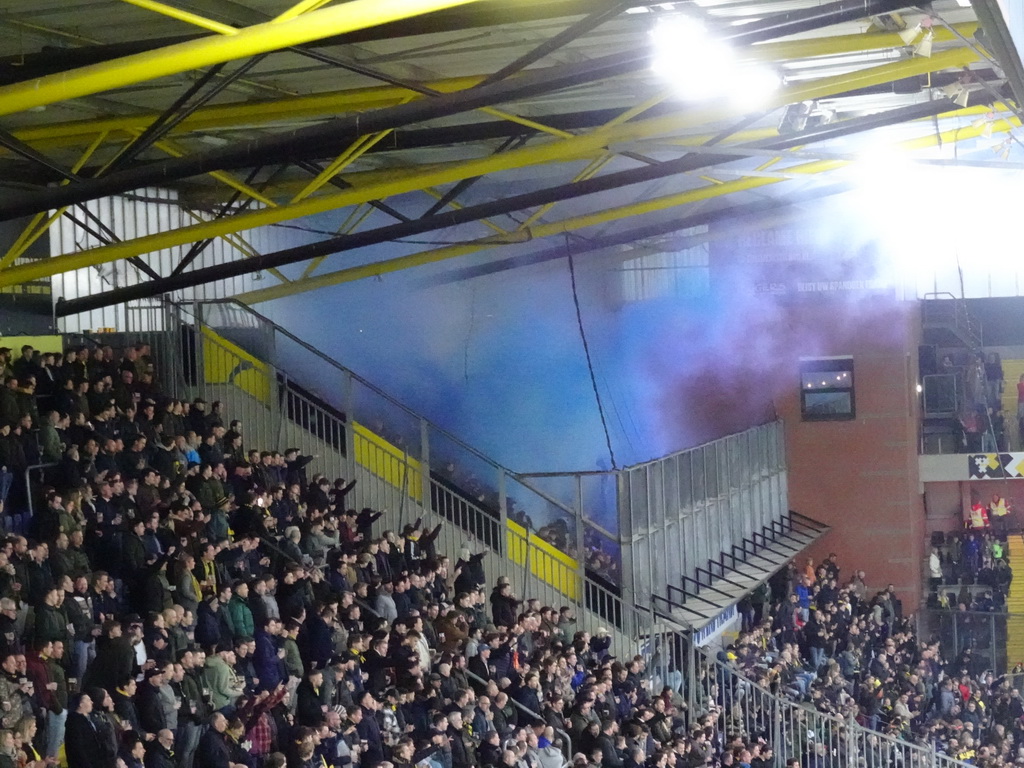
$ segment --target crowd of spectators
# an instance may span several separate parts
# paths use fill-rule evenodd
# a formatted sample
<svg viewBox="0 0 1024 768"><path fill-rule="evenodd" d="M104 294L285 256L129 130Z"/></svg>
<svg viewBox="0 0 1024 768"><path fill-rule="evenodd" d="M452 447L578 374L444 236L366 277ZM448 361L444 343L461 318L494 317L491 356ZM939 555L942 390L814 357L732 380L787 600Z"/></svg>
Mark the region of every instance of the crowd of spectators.
<svg viewBox="0 0 1024 768"><path fill-rule="evenodd" d="M654 693L642 659L610 656L611 634L580 632L571 609L518 600L504 576L488 589L480 554L463 548L456 563L434 549L437 531L413 522L383 531L379 511L354 508L354 483L309 473L310 457L248 446L243 423L228 420L220 405L165 397L146 345L131 345L119 353L109 346L54 355L25 347L16 358L0 349L0 464L3 468L4 534L0 542L0 768L42 768L62 761L72 768L496 768L628 767L694 765L733 751L717 738L686 730L678 684ZM25 468L48 463L42 483L24 484Z"/></svg>
<svg viewBox="0 0 1024 768"><path fill-rule="evenodd" d="M930 589L928 606L932 608L957 608L963 611L997 612L1004 611L1013 573L1008 561L1007 543L1004 533L996 533L984 526L948 533L936 532L932 537L928 566ZM1005 503L997 493L990 505L996 509ZM981 505L975 502L970 513L977 518L981 516Z"/></svg>
<svg viewBox="0 0 1024 768"><path fill-rule="evenodd" d="M464 548L454 561L434 547L438 531L414 521L383 531L380 511L357 509L354 483L309 473L311 457L246 446L244 426L201 400L185 403L163 396L145 345L46 356L28 348L13 362L1 350L0 449L6 474L5 536L0 543L0 768L45 768L62 760L71 768L560 768L775 768L781 765L839 766L839 758L811 743L771 745L772 731L744 730L733 712L736 690L705 675L699 691L685 691L680 652L656 673L641 655L614 656L609 631L583 632L568 608L519 599L503 575L488 586L480 554ZM834 556L819 565L792 566L740 604L744 631L721 655L722 663L776 693L834 716L989 767L1017 761L1023 702L1004 679L973 669L969 648L947 661L933 640L916 636L892 587L870 596L861 571L842 584ZM20 469L43 460L53 464L40 488L19 486ZM34 515L27 515L29 493L38 494ZM687 693L699 707L687 711Z"/></svg>
<svg viewBox="0 0 1024 768"><path fill-rule="evenodd" d="M743 604L744 632L719 655L722 663L777 694L805 703L816 711L845 722L853 721L899 740L935 749L952 758L983 766L1024 765L1024 702L1011 677L999 676L975 663L969 640L950 658L944 657L938 637L920 637L891 585L873 594L867 589L863 570L843 578L833 555L816 567L810 562L800 570L793 564L772 581L770 592L759 597L759 606ZM843 758L812 742L803 756L808 765L838 766Z"/></svg>

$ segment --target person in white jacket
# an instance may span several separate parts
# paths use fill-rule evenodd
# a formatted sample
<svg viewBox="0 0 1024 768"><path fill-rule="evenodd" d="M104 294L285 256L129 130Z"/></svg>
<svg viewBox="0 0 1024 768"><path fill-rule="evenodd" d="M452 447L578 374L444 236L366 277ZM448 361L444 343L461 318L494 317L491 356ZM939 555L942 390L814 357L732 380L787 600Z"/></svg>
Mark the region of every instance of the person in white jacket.
<svg viewBox="0 0 1024 768"><path fill-rule="evenodd" d="M929 558L929 582L932 592L936 592L943 581L943 576L941 562L938 549L932 546Z"/></svg>

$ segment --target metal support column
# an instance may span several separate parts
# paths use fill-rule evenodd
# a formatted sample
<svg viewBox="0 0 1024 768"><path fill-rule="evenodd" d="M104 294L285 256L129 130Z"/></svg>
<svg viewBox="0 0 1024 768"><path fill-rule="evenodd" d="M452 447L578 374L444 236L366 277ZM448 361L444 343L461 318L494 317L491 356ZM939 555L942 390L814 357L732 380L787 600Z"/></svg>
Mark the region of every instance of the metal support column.
<svg viewBox="0 0 1024 768"><path fill-rule="evenodd" d="M585 524L583 509L582 476L576 474L575 479L575 539L577 570L577 576L579 588L579 598L581 606L586 609L588 605L588 584L586 575ZM609 618L613 626L618 623L613 615Z"/></svg>
<svg viewBox="0 0 1024 768"><path fill-rule="evenodd" d="M497 468L497 482L496 486L498 498L499 516L499 533L498 552L506 557L511 557L509 542L506 487L506 474L504 469Z"/></svg>
<svg viewBox="0 0 1024 768"><path fill-rule="evenodd" d="M343 407L345 418L345 456L347 468L346 478L350 481L356 479L357 469L355 444L354 381L351 371L344 371L343 376Z"/></svg>
<svg viewBox="0 0 1024 768"><path fill-rule="evenodd" d="M433 512L432 493L430 470L431 465L429 441L429 429L428 422L421 416L420 421L420 478L421 482L422 506L425 513Z"/></svg>

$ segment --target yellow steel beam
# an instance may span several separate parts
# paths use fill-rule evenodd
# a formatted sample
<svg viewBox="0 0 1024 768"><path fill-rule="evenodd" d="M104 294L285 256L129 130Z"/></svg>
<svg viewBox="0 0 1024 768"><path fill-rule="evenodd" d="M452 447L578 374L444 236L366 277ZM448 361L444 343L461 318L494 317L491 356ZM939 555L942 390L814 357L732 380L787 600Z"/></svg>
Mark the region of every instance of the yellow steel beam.
<svg viewBox="0 0 1024 768"><path fill-rule="evenodd" d="M207 37L23 82L0 87L0 115L14 114L33 108L131 85L183 72L307 43L316 40L474 2L479 0L351 0L340 6L318 10L280 23L269 22L245 28L230 36Z"/></svg>
<svg viewBox="0 0 1024 768"><path fill-rule="evenodd" d="M355 207L337 231L338 234L348 234L355 231L370 215L374 209L370 206L361 204ZM323 256L312 259L303 271L299 279L301 280L309 277L327 257Z"/></svg>
<svg viewBox="0 0 1024 768"><path fill-rule="evenodd" d="M238 29L174 7L155 0L123 0L123 1L209 30L224 35L230 36L238 34ZM495 117L515 123L562 138L569 138L572 134L514 114L492 107L481 107L480 111ZM304 0L288 11L274 19L271 23L280 23L325 5L330 0Z"/></svg>
<svg viewBox="0 0 1024 768"><path fill-rule="evenodd" d="M236 249L247 258L251 258L259 254L255 248L249 243L238 233L230 233L220 238L230 246ZM185 213L196 222L207 221L201 215L194 211L187 208L183 208ZM285 275L275 268L266 270L279 279L282 283L289 282Z"/></svg>
<svg viewBox="0 0 1024 768"><path fill-rule="evenodd" d="M614 154L609 152L597 158L572 179L572 184L589 179L593 177L598 173L614 158ZM543 216L551 210L557 204L553 203L548 203L540 207L517 227L517 231L527 230Z"/></svg>
<svg viewBox="0 0 1024 768"><path fill-rule="evenodd" d="M391 128L374 134L362 136L345 150L330 164L291 199L290 204L294 204L308 197L320 189L345 168L386 137L393 132Z"/></svg>
<svg viewBox="0 0 1024 768"><path fill-rule="evenodd" d="M690 126L734 117L737 111L729 106L671 114L630 123L566 139L446 166L436 166L427 170L369 184L331 194L309 198L293 205L270 208L79 252L13 268L0 273L0 286L37 279L62 272L151 252L223 234L321 213L356 204L501 171L553 162L563 162L587 157L611 144L665 135ZM935 54L929 58L922 57L817 80L800 82L776 95L770 105L775 107L950 67L960 67L976 59L977 54L969 49L961 48Z"/></svg>
<svg viewBox="0 0 1024 768"><path fill-rule="evenodd" d="M171 135L231 127L246 127L317 119L322 117L395 105L408 98L423 98L422 94L393 86L376 86L365 88L264 101L202 107L175 128ZM773 61L898 47L903 43L895 33L872 33L819 38L756 45L743 51L760 59ZM13 132L18 138L36 146L86 145L100 131L142 130L157 117L156 112L137 115L79 121L21 128ZM426 82L425 86L436 91L448 93L472 87L484 79L484 74ZM934 30L935 41L953 40L952 34L942 28ZM974 34L977 24L956 25L957 30L968 36ZM663 93L657 99L668 97L671 93Z"/></svg>
<svg viewBox="0 0 1024 768"><path fill-rule="evenodd" d="M303 14L314 11L331 2L331 0L303 0L274 18L272 22L277 23L289 20Z"/></svg>
<svg viewBox="0 0 1024 768"><path fill-rule="evenodd" d="M205 29L223 35L234 35L238 33L238 29L229 25L218 22L190 12L179 9L156 0L121 0L126 3Z"/></svg>
<svg viewBox="0 0 1024 768"><path fill-rule="evenodd" d="M603 125L601 129L609 129L626 122L660 103L669 95L666 91L623 113ZM571 181L574 183L591 178L601 171L614 158L614 153L606 152L594 160ZM542 206L517 227L518 230L523 230L528 228L552 209L555 204L550 203Z"/></svg>
<svg viewBox="0 0 1024 768"><path fill-rule="evenodd" d="M62 207L49 216L41 212L34 217L0 260L0 269L4 268L26 252L63 214L68 207ZM100 133L72 167L70 172L77 173L107 138L108 133ZM60 182L60 186L64 186L70 183L70 179L65 179Z"/></svg>
<svg viewBox="0 0 1024 768"><path fill-rule="evenodd" d="M344 269L328 274L240 294L234 298L249 304L264 302L321 288L399 271L476 253L485 250L567 233L636 216L662 211L735 193L747 191L778 183L796 175L811 175L832 171L849 165L852 161L835 159L814 161L786 168L782 177L751 176L623 206L604 210L512 233L507 237L494 236L471 242L422 252L399 258ZM980 137L985 127L968 127L944 131L940 135L931 134L899 143L897 147L905 152ZM995 122L992 132L1006 132L1021 126L1021 121L1016 117Z"/></svg>
<svg viewBox="0 0 1024 768"><path fill-rule="evenodd" d="M568 138L574 135L572 133L559 129L545 125L537 121L498 109L491 107L482 107L477 111L511 122L561 138Z"/></svg>

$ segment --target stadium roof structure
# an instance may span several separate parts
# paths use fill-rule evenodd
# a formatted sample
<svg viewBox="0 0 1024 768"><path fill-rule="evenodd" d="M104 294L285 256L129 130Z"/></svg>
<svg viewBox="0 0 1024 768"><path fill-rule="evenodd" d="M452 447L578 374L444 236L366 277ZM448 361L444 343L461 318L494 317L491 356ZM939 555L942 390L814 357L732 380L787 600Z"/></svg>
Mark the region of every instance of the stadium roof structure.
<svg viewBox="0 0 1024 768"><path fill-rule="evenodd" d="M941 0L917 8L902 0L691 0L687 2L572 0L6 0L0 23L0 221L31 217L30 237L64 212L95 200L157 187L175 189L181 205L204 214L187 226L18 265L13 247L0 260L0 287L269 225L301 225L329 215L336 224L311 243L199 269L184 260L169 274L151 274L137 284L74 300L68 314L258 270L274 269L276 282L239 298L253 303L451 258L458 274L511 268L573 251L656 249L699 224L775 214L793 203L843 191L842 169L858 162L866 147L884 146L932 164L950 161L1011 168L1024 88L1024 72L996 0ZM439 231L448 243L367 263L326 258Z"/></svg>

